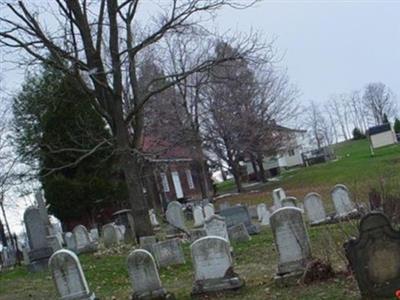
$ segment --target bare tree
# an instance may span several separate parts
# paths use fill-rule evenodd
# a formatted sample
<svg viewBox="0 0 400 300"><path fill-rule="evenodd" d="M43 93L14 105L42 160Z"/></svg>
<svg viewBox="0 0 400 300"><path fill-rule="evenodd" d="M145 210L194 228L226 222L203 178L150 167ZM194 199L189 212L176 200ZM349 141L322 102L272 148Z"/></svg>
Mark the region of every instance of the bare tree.
<svg viewBox="0 0 400 300"><path fill-rule="evenodd" d="M142 139L144 124L144 106L155 95L175 85L192 74L205 71L216 64L237 59L247 53L259 50L252 36L237 40L237 46L230 56L217 59L208 55L182 73L166 74L161 78L153 79L145 94L140 94L137 70L144 50L158 48L170 34L183 35L201 27L202 16L215 13L219 9L225 6L240 8L250 6L227 0L217 0L205 1L199 0L171 1L171 5L163 5L162 10L144 30L140 30L138 18L141 7L139 0L124 1L112 0L102 0L95 3L90 1L56 0L57 11L54 15L60 26L45 27L44 14L33 5L28 7L26 2L20 1L7 4L10 13L0 19L4 25L0 31L1 44L12 49L22 49L33 59L46 62L68 73L72 73L85 90L93 97L92 104L96 110L107 122L114 138L115 153L119 155L128 190L129 198L136 225L136 235L141 236L153 234L147 211L147 204L144 198L141 180L141 154L138 150ZM47 59L51 53L52 60Z"/></svg>
<svg viewBox="0 0 400 300"><path fill-rule="evenodd" d="M318 149L320 149L324 144L326 140L326 136L327 134L325 126L325 120L322 114L318 105L312 100L307 110L307 116L306 114L305 124L309 129L310 136L310 140L314 143L316 143Z"/></svg>
<svg viewBox="0 0 400 300"><path fill-rule="evenodd" d="M384 84L379 82L377 83L369 83L365 88L363 96L363 101L369 115L376 125L384 123L384 117L385 113L388 117L394 116L397 110L394 93Z"/></svg>

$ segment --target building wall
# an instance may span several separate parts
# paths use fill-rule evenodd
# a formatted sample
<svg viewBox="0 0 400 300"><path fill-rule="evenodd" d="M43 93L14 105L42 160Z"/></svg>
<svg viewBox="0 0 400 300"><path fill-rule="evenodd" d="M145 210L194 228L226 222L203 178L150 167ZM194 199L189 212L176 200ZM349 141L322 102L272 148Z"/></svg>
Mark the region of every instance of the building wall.
<svg viewBox="0 0 400 300"><path fill-rule="evenodd" d="M285 161L285 167L291 167L301 165L303 165L303 158L301 154L301 149L299 148L295 148L297 149L293 149L293 152L285 152L285 155L284 153L283 157Z"/></svg>
<svg viewBox="0 0 400 300"><path fill-rule="evenodd" d="M387 145L391 145L396 143L396 137L393 131L388 131L370 136L371 141L372 145L373 148L377 148L382 147Z"/></svg>

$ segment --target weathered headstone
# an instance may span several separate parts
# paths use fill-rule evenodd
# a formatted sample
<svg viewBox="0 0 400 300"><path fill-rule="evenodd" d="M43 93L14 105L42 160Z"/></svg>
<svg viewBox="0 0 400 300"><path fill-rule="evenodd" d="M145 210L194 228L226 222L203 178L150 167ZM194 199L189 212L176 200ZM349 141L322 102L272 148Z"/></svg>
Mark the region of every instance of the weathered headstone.
<svg viewBox="0 0 400 300"><path fill-rule="evenodd" d="M81 225L76 225L78 226L75 226L72 232L75 240L76 252L76 253L80 254L81 253L88 253L97 251L97 243L91 241L89 234L85 226Z"/></svg>
<svg viewBox="0 0 400 300"><path fill-rule="evenodd" d="M229 237L230 241L241 242L243 242L251 240L251 239L250 235L249 235L245 225L242 222L241 224L230 227L228 230Z"/></svg>
<svg viewBox="0 0 400 300"><path fill-rule="evenodd" d="M115 225L121 226L121 225L125 227L124 236L124 241L127 242L136 242L134 223L134 221L131 210L129 209L125 209L115 212L113 215Z"/></svg>
<svg viewBox="0 0 400 300"><path fill-rule="evenodd" d="M277 188L279 189L274 189L272 193L274 205L276 209L280 208L281 206L281 202L285 197L286 199L286 195L283 189L281 188Z"/></svg>
<svg viewBox="0 0 400 300"><path fill-rule="evenodd" d="M194 226L195 227L200 227L204 225L204 219L203 208L200 206L195 206L193 210Z"/></svg>
<svg viewBox="0 0 400 300"><path fill-rule="evenodd" d="M119 244L120 243L120 239L119 235L123 237L123 235L117 232L118 230L117 226L114 226L116 225L109 223L111 224L107 224L102 227L102 238L104 245L106 248L110 248Z"/></svg>
<svg viewBox="0 0 400 300"><path fill-rule="evenodd" d="M250 235L259 233L260 231L260 227L253 224L252 225L251 219L248 212L247 207L240 205L236 205L238 206L231 207L224 210L220 211L220 215L224 217L225 217L225 221L228 228L238 224L244 223Z"/></svg>
<svg viewBox="0 0 400 300"><path fill-rule="evenodd" d="M263 211L261 222L260 224L263 226L269 226L270 224L270 217L271 215L268 209L264 212Z"/></svg>
<svg viewBox="0 0 400 300"><path fill-rule="evenodd" d="M248 207L248 211L251 218L254 219L258 219L257 208L257 206L253 205L252 205Z"/></svg>
<svg viewBox="0 0 400 300"><path fill-rule="evenodd" d="M74 236L71 232L66 232L64 236L64 237L66 244L67 249L72 250L70 251L76 252L76 244Z"/></svg>
<svg viewBox="0 0 400 300"><path fill-rule="evenodd" d="M215 214L214 204L210 203L204 206L204 214L206 219L210 218L211 216Z"/></svg>
<svg viewBox="0 0 400 300"><path fill-rule="evenodd" d="M185 232L187 232L186 226L185 225L185 221L182 209L182 205L177 201L171 201L168 205L166 213L166 217L169 224L170 224L175 228L177 228Z"/></svg>
<svg viewBox="0 0 400 300"><path fill-rule="evenodd" d="M64 249L63 249L54 253L49 260L49 266L56 288L61 300L95 300L95 295L90 291L81 266L78 258L74 252Z"/></svg>
<svg viewBox="0 0 400 300"><path fill-rule="evenodd" d="M192 293L193 295L211 292L215 292L240 288L243 284L243 282L238 275L234 273L230 251L230 246L227 240L216 236L208 236L197 240L190 246L195 275L194 276L195 280L193 286Z"/></svg>
<svg viewBox="0 0 400 300"><path fill-rule="evenodd" d="M157 236L144 236L139 238L140 248L144 249L151 253L153 253L153 245L157 242L156 237Z"/></svg>
<svg viewBox="0 0 400 300"><path fill-rule="evenodd" d="M163 241L156 243L152 245L154 257L159 267L164 267L172 265L184 264L185 260L182 248L181 247L179 239L172 239Z"/></svg>
<svg viewBox="0 0 400 300"><path fill-rule="evenodd" d="M97 228L91 228L89 232L91 240L94 241L98 241L99 239L99 232Z"/></svg>
<svg viewBox="0 0 400 300"><path fill-rule="evenodd" d="M219 209L220 211L226 209L230 207L230 203L226 201L222 202L219 204Z"/></svg>
<svg viewBox="0 0 400 300"><path fill-rule="evenodd" d="M55 252L63 248L61 243L60 242L59 238L55 235L49 235L48 237L47 235L47 240L50 247L52 248L53 252Z"/></svg>
<svg viewBox="0 0 400 300"><path fill-rule="evenodd" d="M281 200L281 207L298 207L297 199L294 197L287 197Z"/></svg>
<svg viewBox="0 0 400 300"><path fill-rule="evenodd" d="M160 226L159 222L158 222L156 214L154 210L155 209L150 209L149 212L150 219L152 226L156 228Z"/></svg>
<svg viewBox="0 0 400 300"><path fill-rule="evenodd" d="M349 190L348 189L345 185L339 184L332 189L331 194L332 199L336 212L337 217L345 217L353 213L356 213L357 211L354 204L351 199Z"/></svg>
<svg viewBox="0 0 400 300"><path fill-rule="evenodd" d="M133 251L129 254L127 262L128 264L128 271L133 291L132 300L152 299L174 299L162 286L161 282L155 262L152 256L147 250L138 249Z"/></svg>
<svg viewBox="0 0 400 300"><path fill-rule="evenodd" d="M304 207L311 225L317 225L323 223L327 220L327 218L324 206L320 195L316 193L312 192L312 193L307 194L304 199Z"/></svg>
<svg viewBox="0 0 400 300"><path fill-rule="evenodd" d="M47 268L48 262L49 257L53 254L53 250L49 244L47 238L47 234L48 234L46 226L43 222L43 219L39 209L35 207L30 207L25 210L24 215L24 221L26 229L30 251L28 253L30 262L31 262L28 266L29 271L35 272L43 270Z"/></svg>
<svg viewBox="0 0 400 300"><path fill-rule="evenodd" d="M207 236L205 229L201 228L196 229L190 230L189 234L190 236L190 241L193 242L200 238Z"/></svg>
<svg viewBox="0 0 400 300"><path fill-rule="evenodd" d="M311 258L311 250L308 236L304 222L303 223L302 213L300 209L292 207L284 207L277 210L270 216L270 222L279 259L276 279L279 280L294 276L298 276L302 274L307 264Z"/></svg>
<svg viewBox="0 0 400 300"><path fill-rule="evenodd" d="M257 205L257 213L258 221L261 221L263 216L268 209L267 210L267 205L264 203L262 203Z"/></svg>
<svg viewBox="0 0 400 300"><path fill-rule="evenodd" d="M392 228L389 220L383 213L377 212L373 212L363 217L359 226L359 238L348 241L344 246L346 254L358 283L361 294L367 299L379 299L385 297L394 297L395 293L400 289L400 231L396 231Z"/></svg>
<svg viewBox="0 0 400 300"><path fill-rule="evenodd" d="M212 215L210 218L206 219L204 227L208 236L218 236L223 238L229 242L229 237L227 229L227 226L225 222L225 218L218 215Z"/></svg>

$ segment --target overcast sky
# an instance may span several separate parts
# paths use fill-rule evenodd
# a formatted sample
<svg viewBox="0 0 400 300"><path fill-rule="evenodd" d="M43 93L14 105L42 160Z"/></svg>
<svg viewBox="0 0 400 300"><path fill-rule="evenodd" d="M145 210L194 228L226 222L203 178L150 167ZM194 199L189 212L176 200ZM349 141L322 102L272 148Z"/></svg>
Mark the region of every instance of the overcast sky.
<svg viewBox="0 0 400 300"><path fill-rule="evenodd" d="M388 85L395 93L400 103L400 1L264 1L247 10L236 11L232 9L226 9L221 11L216 21L220 31L230 30L235 31L248 31L252 29L261 32L268 38L276 38L275 46L284 57L281 63L282 67L286 67L292 82L296 84L302 94L301 101L305 102L311 100L322 102L328 99L330 95L363 88L368 82L380 81ZM2 57L1 69L2 84L9 89L18 89L23 78L23 69L9 71L10 66L5 64ZM11 220L13 225L19 223L21 214L12 212Z"/></svg>

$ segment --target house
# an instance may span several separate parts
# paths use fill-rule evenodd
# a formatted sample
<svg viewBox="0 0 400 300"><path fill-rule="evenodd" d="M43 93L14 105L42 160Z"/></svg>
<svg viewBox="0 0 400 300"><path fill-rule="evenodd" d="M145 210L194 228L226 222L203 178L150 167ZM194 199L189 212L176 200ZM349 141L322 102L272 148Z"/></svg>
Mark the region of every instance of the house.
<svg viewBox="0 0 400 300"><path fill-rule="evenodd" d="M283 126L276 125L276 132L279 136L282 145L278 151L276 155L264 157L263 161L263 165L264 169L269 177L273 177L278 175L282 169L285 169L297 166L303 166L304 164L303 156L302 154L306 131L304 130L291 129ZM246 157L244 161L249 179L254 180L256 173L254 169L256 167L258 172L258 166L252 162L250 158Z"/></svg>
<svg viewBox="0 0 400 300"><path fill-rule="evenodd" d="M396 135L390 123L385 123L387 124L377 125L379 126L370 127L367 132L367 135L369 139L371 147L374 149L385 146L395 144L397 143Z"/></svg>
<svg viewBox="0 0 400 300"><path fill-rule="evenodd" d="M144 174L144 185L149 204L153 208L161 208L165 209L169 202L175 200L197 200L202 198L202 191L203 185L201 181L200 171L198 165L199 164L194 155L194 150L189 147L185 147L178 145L174 145L166 141L160 141L156 139L148 137L144 138L142 150L145 154L146 160Z"/></svg>

